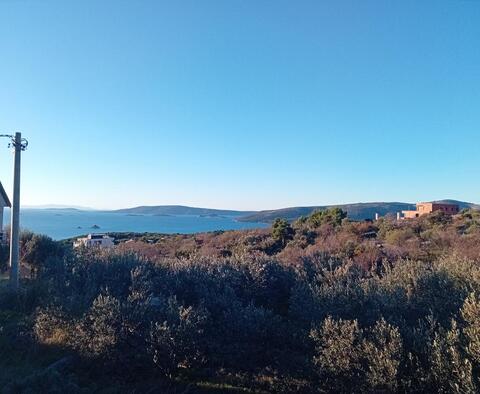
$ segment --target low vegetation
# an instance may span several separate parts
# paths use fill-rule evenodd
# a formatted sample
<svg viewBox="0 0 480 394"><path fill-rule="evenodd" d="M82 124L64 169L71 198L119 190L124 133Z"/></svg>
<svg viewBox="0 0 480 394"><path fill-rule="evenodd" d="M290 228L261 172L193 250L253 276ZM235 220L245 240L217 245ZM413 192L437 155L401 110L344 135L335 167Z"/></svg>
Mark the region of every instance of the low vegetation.
<svg viewBox="0 0 480 394"><path fill-rule="evenodd" d="M342 392L440 392L471 393L480 392L480 212L468 209L453 217L438 213L402 222L385 217L375 222L350 222L340 209L316 212L293 223L277 219L271 229L180 235L139 234L117 235L119 243L112 251L76 250L41 236L25 234L21 245L25 269L21 292L13 294L4 282L0 290L0 385L5 393L68 392L72 393L223 392L296 392L303 393ZM1 264L5 262L9 250L0 247Z"/></svg>

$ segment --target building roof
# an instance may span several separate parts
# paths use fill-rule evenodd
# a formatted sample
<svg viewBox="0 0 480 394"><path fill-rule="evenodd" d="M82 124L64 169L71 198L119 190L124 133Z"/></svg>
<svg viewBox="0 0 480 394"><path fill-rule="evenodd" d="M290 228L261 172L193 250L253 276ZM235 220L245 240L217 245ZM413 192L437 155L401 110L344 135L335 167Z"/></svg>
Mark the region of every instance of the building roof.
<svg viewBox="0 0 480 394"><path fill-rule="evenodd" d="M7 207L11 207L11 203L0 181L0 197L2 197Z"/></svg>

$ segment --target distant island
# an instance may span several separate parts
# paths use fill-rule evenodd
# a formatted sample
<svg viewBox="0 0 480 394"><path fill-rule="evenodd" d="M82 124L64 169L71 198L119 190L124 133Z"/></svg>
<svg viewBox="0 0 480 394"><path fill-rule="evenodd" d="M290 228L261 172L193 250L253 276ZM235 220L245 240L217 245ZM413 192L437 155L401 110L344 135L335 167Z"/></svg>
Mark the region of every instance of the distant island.
<svg viewBox="0 0 480 394"><path fill-rule="evenodd" d="M36 209L43 210L41 209L56 210L66 210L87 211L95 211L95 209L88 207L71 205L51 204L46 204L42 205L26 205L21 208L28 209Z"/></svg>
<svg viewBox="0 0 480 394"><path fill-rule="evenodd" d="M204 208L200 208L178 205L163 205L159 206L141 206L130 208L111 211L115 213L128 214L144 214L160 216L167 215L187 215L198 216L202 215L235 216L245 216L257 213L254 211L248 211L226 210Z"/></svg>

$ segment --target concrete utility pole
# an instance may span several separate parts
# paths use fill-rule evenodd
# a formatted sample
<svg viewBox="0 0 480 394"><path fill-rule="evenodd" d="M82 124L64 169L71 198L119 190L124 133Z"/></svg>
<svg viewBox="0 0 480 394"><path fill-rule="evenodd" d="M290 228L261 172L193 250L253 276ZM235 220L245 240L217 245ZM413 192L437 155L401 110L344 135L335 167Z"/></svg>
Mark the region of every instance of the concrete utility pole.
<svg viewBox="0 0 480 394"><path fill-rule="evenodd" d="M11 139L10 146L14 148L14 176L13 197L11 213L10 256L10 279L11 287L15 290L17 290L19 285L19 247L20 225L20 176L21 156L21 152L25 150L28 145L28 141L26 139L22 139L21 133L15 133L15 135L1 135L1 137L7 137Z"/></svg>
<svg viewBox="0 0 480 394"><path fill-rule="evenodd" d="M22 144L21 133L16 133L14 140L12 143L14 150L14 174L13 197L11 215L11 228L10 251L10 281L13 289L18 289L19 281L19 247L20 225L20 220L19 216L20 212L20 180L21 158Z"/></svg>

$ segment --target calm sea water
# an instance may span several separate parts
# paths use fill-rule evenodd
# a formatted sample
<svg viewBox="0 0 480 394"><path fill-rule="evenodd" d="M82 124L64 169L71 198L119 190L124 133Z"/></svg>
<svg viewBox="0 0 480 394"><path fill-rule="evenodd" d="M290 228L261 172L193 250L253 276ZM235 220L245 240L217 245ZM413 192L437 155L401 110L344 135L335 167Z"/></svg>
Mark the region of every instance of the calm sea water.
<svg viewBox="0 0 480 394"><path fill-rule="evenodd" d="M188 215L175 216L131 215L107 212L93 211L88 211L37 209L23 209L21 213L21 227L37 233L45 234L55 239L59 240L93 232L147 232L170 233L190 233L223 230L245 229L267 227L261 223L244 223L236 221L235 217L226 216L212 217L186 216ZM9 212L6 212L5 223L9 223ZM91 228L96 225L101 227L97 229Z"/></svg>

